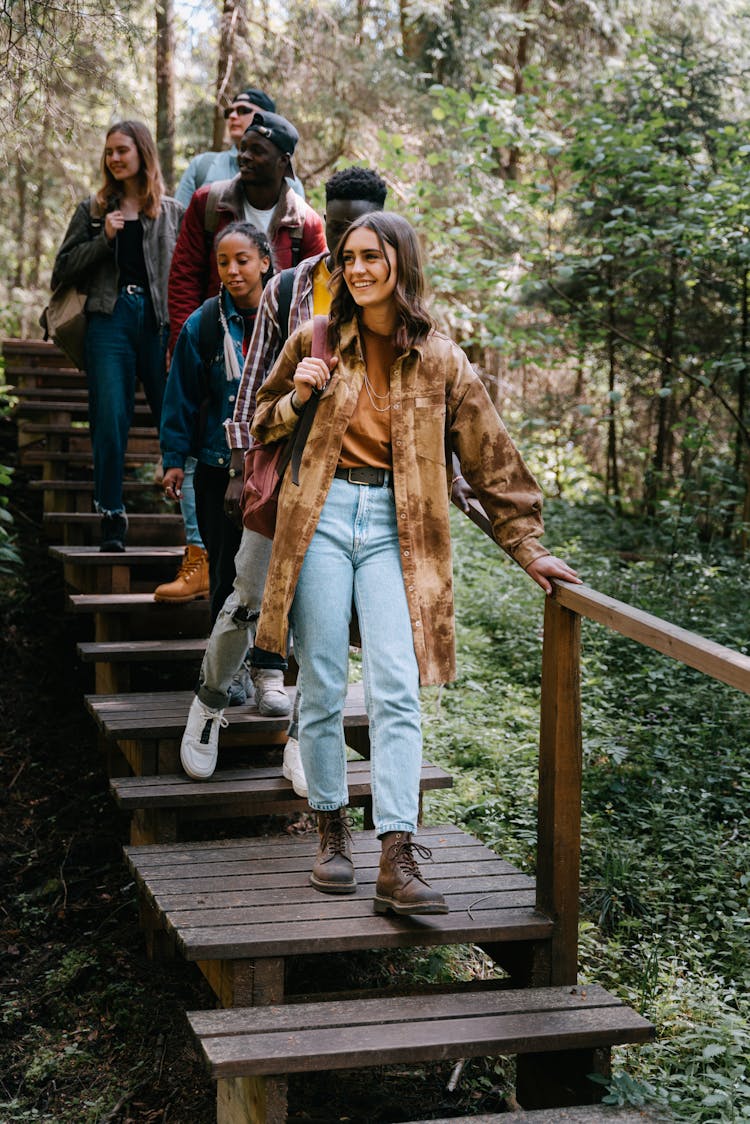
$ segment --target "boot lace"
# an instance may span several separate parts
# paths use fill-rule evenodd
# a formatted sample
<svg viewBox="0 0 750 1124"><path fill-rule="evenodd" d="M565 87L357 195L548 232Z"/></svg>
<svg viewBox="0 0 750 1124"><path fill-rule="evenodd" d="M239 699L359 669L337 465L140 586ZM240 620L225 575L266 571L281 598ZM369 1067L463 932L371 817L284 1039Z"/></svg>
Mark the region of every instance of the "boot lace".
<svg viewBox="0 0 750 1124"><path fill-rule="evenodd" d="M202 563L201 559L194 558L190 561L185 555L177 575L177 580L182 578L186 579L198 571L201 567Z"/></svg>
<svg viewBox="0 0 750 1124"><path fill-rule="evenodd" d="M341 854L346 854L347 844L351 844L352 839L349 818L343 814L339 816L327 816L325 821L321 838L321 851L328 851L330 855Z"/></svg>
<svg viewBox="0 0 750 1124"><path fill-rule="evenodd" d="M387 857L392 863L397 864L405 874L415 877L426 884L415 856L415 852L424 862L432 859L432 850L415 842L409 834L399 836L390 846Z"/></svg>

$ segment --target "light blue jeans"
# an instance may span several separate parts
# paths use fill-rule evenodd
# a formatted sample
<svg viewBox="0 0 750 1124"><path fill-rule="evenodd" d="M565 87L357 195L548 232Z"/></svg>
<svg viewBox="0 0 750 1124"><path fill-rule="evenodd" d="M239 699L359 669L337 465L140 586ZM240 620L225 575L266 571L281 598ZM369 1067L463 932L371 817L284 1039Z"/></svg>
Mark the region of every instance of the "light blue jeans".
<svg viewBox="0 0 750 1124"><path fill-rule="evenodd" d="M358 485L334 478L302 567L291 612L296 656L304 685L299 718L299 744L313 810L331 811L348 805L343 715L348 679L349 627L353 598L361 631L365 700L369 719L374 824L378 834L393 831L416 832L422 748L418 669L402 573L393 493L390 488Z"/></svg>
<svg viewBox="0 0 750 1124"><path fill-rule="evenodd" d="M204 544L199 531L197 518L194 479L197 462L196 457L186 456L184 466L184 476L181 489L180 507L184 525L187 545L193 545L205 549Z"/></svg>

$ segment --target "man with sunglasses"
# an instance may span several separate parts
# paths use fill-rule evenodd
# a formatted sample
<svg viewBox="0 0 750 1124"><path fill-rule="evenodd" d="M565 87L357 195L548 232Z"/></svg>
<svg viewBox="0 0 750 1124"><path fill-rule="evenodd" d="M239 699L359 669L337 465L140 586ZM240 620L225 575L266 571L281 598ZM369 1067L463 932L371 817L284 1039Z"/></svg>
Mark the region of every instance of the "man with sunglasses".
<svg viewBox="0 0 750 1124"><path fill-rule="evenodd" d="M202 185L235 177L239 173L238 150L240 141L255 112L260 111L275 112L275 102L263 90L248 88L235 96L223 112L231 145L229 149L219 152L204 152L197 155L191 160L175 192L175 197L184 207L188 206L195 191ZM304 189L297 176L291 175L287 180L295 192L304 199Z"/></svg>

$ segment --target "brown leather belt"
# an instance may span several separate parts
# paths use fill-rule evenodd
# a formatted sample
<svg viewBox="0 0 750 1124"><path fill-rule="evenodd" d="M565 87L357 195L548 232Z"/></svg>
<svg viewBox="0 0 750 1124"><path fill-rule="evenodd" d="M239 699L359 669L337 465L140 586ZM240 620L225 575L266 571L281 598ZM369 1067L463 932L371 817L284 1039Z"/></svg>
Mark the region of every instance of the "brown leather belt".
<svg viewBox="0 0 750 1124"><path fill-rule="evenodd" d="M338 468L335 472L335 478L347 480L351 484L382 487L391 486L392 478L391 471L371 466L358 466L349 468Z"/></svg>

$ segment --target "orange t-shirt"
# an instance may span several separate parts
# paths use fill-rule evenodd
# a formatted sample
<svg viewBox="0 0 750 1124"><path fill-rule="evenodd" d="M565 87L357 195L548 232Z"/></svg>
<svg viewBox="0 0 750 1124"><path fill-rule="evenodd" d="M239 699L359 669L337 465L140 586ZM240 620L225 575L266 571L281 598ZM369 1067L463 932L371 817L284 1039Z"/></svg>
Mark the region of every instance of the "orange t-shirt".
<svg viewBox="0 0 750 1124"><path fill-rule="evenodd" d="M390 335L384 336L371 331L360 324L360 337L362 342L366 372L366 380L361 389L358 401L343 440L338 466L345 468L367 466L390 469L392 465L390 404L390 370L399 352Z"/></svg>

